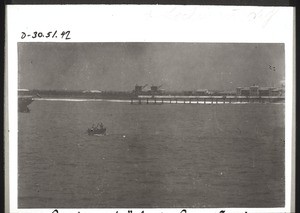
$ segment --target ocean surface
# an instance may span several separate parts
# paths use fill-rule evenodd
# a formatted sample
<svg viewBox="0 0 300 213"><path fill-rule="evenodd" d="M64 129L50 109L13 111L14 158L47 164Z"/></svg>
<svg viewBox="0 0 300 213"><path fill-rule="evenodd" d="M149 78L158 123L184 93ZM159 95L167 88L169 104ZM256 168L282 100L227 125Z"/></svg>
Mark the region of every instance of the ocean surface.
<svg viewBox="0 0 300 213"><path fill-rule="evenodd" d="M284 159L285 146L284 137L284 104L220 104L216 105L188 104L132 105L128 103L72 101L46 101L38 100L29 105L31 113L19 113L18 140L18 194L18 208L146 208L157 207L161 208L224 207L283 207L285 198ZM85 130L102 121L107 129L108 136L89 136Z"/></svg>

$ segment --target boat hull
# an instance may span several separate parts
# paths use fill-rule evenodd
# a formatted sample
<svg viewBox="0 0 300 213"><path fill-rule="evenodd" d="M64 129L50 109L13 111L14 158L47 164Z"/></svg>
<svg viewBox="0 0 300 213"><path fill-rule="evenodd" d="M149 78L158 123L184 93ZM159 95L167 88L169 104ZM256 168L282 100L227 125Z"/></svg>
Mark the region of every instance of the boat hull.
<svg viewBox="0 0 300 213"><path fill-rule="evenodd" d="M30 96L27 96L23 97L19 97L18 100L18 108L19 112L27 113L30 112L30 108L29 110L28 105L32 103L33 102L33 98Z"/></svg>
<svg viewBox="0 0 300 213"><path fill-rule="evenodd" d="M106 128L101 128L103 129L88 129L87 131L88 135L106 135Z"/></svg>

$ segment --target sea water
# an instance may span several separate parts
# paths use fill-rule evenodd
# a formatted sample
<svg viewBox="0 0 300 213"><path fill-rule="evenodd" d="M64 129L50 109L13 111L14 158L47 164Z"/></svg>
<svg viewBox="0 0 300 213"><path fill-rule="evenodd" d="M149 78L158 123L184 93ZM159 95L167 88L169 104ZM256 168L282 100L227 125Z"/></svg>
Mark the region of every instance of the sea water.
<svg viewBox="0 0 300 213"><path fill-rule="evenodd" d="M110 102L66 101L50 101L36 100L29 106L31 113L19 113L18 138L18 208L109 208L186 207L284 207L285 187L284 173L285 169L284 156L285 149L284 132L284 104L216 104L212 105L196 104L144 104L140 105L127 103ZM107 129L107 136L89 136L85 130L101 121Z"/></svg>

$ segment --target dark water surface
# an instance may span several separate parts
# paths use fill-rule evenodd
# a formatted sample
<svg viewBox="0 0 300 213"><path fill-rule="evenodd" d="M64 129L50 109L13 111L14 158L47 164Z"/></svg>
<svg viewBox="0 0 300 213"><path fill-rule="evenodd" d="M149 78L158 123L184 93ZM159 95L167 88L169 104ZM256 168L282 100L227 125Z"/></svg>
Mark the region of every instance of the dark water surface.
<svg viewBox="0 0 300 213"><path fill-rule="evenodd" d="M127 103L34 101L30 106L31 113L19 113L19 182L19 208L77 208L81 207L88 208L168 207L279 207L284 205L284 105L266 104L222 105L193 105L185 104L141 105L131 105ZM88 136L85 132L92 124L102 121L109 131L107 136Z"/></svg>

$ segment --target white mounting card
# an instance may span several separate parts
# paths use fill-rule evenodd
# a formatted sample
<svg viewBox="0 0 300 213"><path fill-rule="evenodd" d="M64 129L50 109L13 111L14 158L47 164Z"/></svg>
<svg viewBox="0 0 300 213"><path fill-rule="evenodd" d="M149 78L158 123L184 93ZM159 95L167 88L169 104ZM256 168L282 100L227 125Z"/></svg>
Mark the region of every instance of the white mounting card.
<svg viewBox="0 0 300 213"><path fill-rule="evenodd" d="M120 212L170 213L177 212L224 212L228 213L253 212L293 212L294 208L295 112L295 45L294 8L287 7L145 5L8 5L6 25L5 112L5 136L6 212L82 212ZM90 135L85 132L91 125L102 122L108 134L99 136ZM29 99L34 102L28 104L28 112L20 112L20 104ZM137 97L138 85L146 85ZM241 88L245 94L237 95L237 88ZM249 95L252 90L257 95Z"/></svg>

